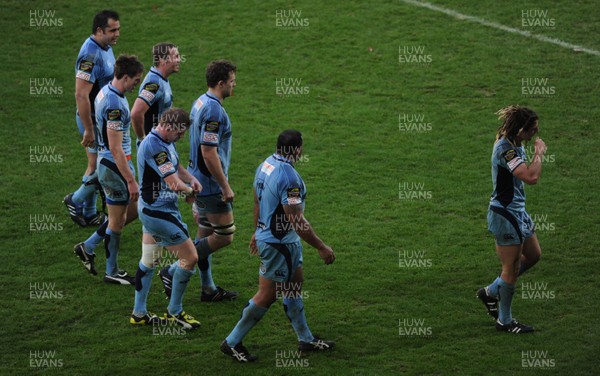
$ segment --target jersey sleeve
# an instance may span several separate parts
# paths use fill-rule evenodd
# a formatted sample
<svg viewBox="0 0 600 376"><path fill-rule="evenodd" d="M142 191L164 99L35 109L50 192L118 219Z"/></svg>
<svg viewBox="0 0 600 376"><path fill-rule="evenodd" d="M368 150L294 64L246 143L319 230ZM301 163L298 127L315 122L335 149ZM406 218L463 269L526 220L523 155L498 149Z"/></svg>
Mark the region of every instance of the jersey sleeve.
<svg viewBox="0 0 600 376"><path fill-rule="evenodd" d="M304 189L304 185L298 174L290 166L283 165L280 173L280 177L278 187L280 204L285 205L289 205L291 206L303 204Z"/></svg>
<svg viewBox="0 0 600 376"><path fill-rule="evenodd" d="M227 126L226 122L223 122L221 116L221 111L218 103L214 102L210 102L206 104L207 108L203 116L200 120L201 134L200 132L201 145L218 146L220 140L225 130L224 128Z"/></svg>
<svg viewBox="0 0 600 376"><path fill-rule="evenodd" d="M97 76L97 72L100 67L98 63L98 55L90 51L86 51L78 56L76 64L76 78L92 83L95 83Z"/></svg>
<svg viewBox="0 0 600 376"><path fill-rule="evenodd" d="M508 169L511 173L520 165L524 162L513 145L505 144L498 149L498 153L497 157L501 166Z"/></svg>
<svg viewBox="0 0 600 376"><path fill-rule="evenodd" d="M144 155L145 161L150 168L151 168L163 179L176 172L175 161L171 161L169 150L162 145L158 142L154 140L150 140L150 142Z"/></svg>
<svg viewBox="0 0 600 376"><path fill-rule="evenodd" d="M154 75L150 75L144 83L139 89L138 98L144 100L148 106L151 106L159 100L161 96L161 90L160 84L158 78Z"/></svg>
<svg viewBox="0 0 600 376"><path fill-rule="evenodd" d="M117 103L113 104L109 105L105 111L106 126L108 130L111 130L123 132L125 128L124 119L125 115L119 105Z"/></svg>

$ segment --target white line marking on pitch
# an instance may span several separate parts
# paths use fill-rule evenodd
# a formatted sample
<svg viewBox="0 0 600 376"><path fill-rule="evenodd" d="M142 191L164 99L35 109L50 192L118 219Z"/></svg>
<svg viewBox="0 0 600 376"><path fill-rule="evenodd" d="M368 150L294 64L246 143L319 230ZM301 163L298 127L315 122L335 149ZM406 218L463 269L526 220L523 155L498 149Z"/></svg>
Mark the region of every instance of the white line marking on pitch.
<svg viewBox="0 0 600 376"><path fill-rule="evenodd" d="M462 20L466 20L477 23L497 29L524 36L530 38L536 39L540 41L550 43L579 52L584 52L593 55L600 56L600 51L569 43L556 38L549 37L539 34L535 34L515 28L509 27L477 17L463 14L454 10L434 5L430 3L413 0L399 0L401 1L410 4L446 14L455 18Z"/></svg>

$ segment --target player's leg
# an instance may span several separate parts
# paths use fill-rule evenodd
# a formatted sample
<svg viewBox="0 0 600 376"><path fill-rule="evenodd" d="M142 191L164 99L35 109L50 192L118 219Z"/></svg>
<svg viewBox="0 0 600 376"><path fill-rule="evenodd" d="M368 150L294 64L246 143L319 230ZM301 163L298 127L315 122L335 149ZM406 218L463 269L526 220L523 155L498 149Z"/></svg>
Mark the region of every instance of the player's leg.
<svg viewBox="0 0 600 376"><path fill-rule="evenodd" d="M313 336L307 324L302 296L302 286L304 281L302 263L302 246L300 242L283 245L279 252L290 258L292 267L295 270L290 282L285 282L276 286L282 288L281 296L282 296L284 311L297 335L299 351L314 351L327 350L332 348L336 345L334 341L320 339Z"/></svg>
<svg viewBox="0 0 600 376"><path fill-rule="evenodd" d="M177 323L186 329L193 329L199 327L200 323L191 316L185 313L182 306L183 296L188 283L195 272L198 257L193 242L188 237L186 241L180 244L173 246L165 246L168 250L177 256L178 261L173 274L172 283L172 289L170 301L168 308L167 318Z"/></svg>
<svg viewBox="0 0 600 376"><path fill-rule="evenodd" d="M78 256L81 261L86 269L93 275L98 275L95 266L95 249L105 237L108 224L108 219L106 219L103 224L98 227L98 228L86 241L79 243L74 246L74 254Z"/></svg>
<svg viewBox="0 0 600 376"><path fill-rule="evenodd" d="M103 158L98 164L98 176L104 190L106 197L109 220L104 241L106 254L106 268L104 281L110 283L135 285L135 279L126 272L119 269L118 264L118 254L120 249L121 233L127 221L128 217L137 217L137 202L129 202L129 193L127 184L117 167L114 163ZM130 162L130 168L133 172L133 166Z"/></svg>
<svg viewBox="0 0 600 376"><path fill-rule="evenodd" d="M520 213L520 218L524 240L523 249L520 265L519 275L521 275L536 264L539 260L541 256L541 249L535 231L535 226L531 218L527 212Z"/></svg>
<svg viewBox="0 0 600 376"><path fill-rule="evenodd" d="M202 288L201 301L210 302L215 302L235 299L239 294L235 291L228 291L216 285L212 277L212 253L230 244L233 240L233 236L235 229L232 207L230 203L226 203L222 202L220 194L206 198L204 197L199 197L195 205L198 216L197 222L198 226L197 238L195 243L198 250L200 275L202 284Z"/></svg>
<svg viewBox="0 0 600 376"><path fill-rule="evenodd" d="M269 244L258 241L257 244L261 260L261 264L259 268L259 287L257 292L249 301L242 311L241 317L234 328L221 344L221 351L225 354L232 357L240 362L248 362L255 361L257 357L249 353L247 349L243 346L242 341L246 335L262 318L266 313L271 305L276 299L276 283L282 283L286 280L285 276L278 276L276 272L281 269L286 267L286 260L276 249Z"/></svg>
<svg viewBox="0 0 600 376"><path fill-rule="evenodd" d="M135 295L134 306L130 321L131 325L141 325L157 323L161 321L155 314L148 312L146 305L148 295L151 285L153 276L155 269L155 265L159 262L162 248L162 246L156 243L153 237L144 229L142 241L142 256L139 263L135 278Z"/></svg>

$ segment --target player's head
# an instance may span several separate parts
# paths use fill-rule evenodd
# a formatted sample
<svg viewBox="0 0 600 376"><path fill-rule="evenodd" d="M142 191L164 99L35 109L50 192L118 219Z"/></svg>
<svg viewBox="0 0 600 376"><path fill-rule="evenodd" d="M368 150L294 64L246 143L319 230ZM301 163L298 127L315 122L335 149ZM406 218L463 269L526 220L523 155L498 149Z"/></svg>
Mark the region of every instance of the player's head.
<svg viewBox="0 0 600 376"><path fill-rule="evenodd" d="M206 79L208 87L218 92L223 99L232 95L233 89L236 85L236 75L237 67L232 62L225 60L217 60L210 62L206 69Z"/></svg>
<svg viewBox="0 0 600 376"><path fill-rule="evenodd" d="M519 141L523 140L528 141L538 132L538 115L532 110L526 107L517 105L510 105L501 109L496 113L503 124L498 128L497 139L503 137L513 142L518 139Z"/></svg>
<svg viewBox="0 0 600 376"><path fill-rule="evenodd" d="M157 128L167 142L174 142L180 139L186 132L190 125L190 120L189 115L184 109L172 107L164 112L161 116Z"/></svg>
<svg viewBox="0 0 600 376"><path fill-rule="evenodd" d="M104 10L95 15L92 28L92 33L97 41L104 45L115 45L120 35L120 27L119 16L117 12L110 10Z"/></svg>
<svg viewBox="0 0 600 376"><path fill-rule="evenodd" d="M117 59L114 66L114 75L115 79L121 82L124 92L128 92L134 89L137 84L141 81L141 76L145 67L143 65L136 56L129 56L122 53Z"/></svg>
<svg viewBox="0 0 600 376"><path fill-rule="evenodd" d="M302 154L302 150L303 142L302 135L300 131L291 129L283 131L279 135L277 141L277 148L276 153L285 157L294 163L299 159Z"/></svg>
<svg viewBox="0 0 600 376"><path fill-rule="evenodd" d="M155 67L165 67L167 75L175 72L179 72L181 59L179 53L178 48L175 44L171 43L161 43L154 45L152 51L153 59L153 63Z"/></svg>

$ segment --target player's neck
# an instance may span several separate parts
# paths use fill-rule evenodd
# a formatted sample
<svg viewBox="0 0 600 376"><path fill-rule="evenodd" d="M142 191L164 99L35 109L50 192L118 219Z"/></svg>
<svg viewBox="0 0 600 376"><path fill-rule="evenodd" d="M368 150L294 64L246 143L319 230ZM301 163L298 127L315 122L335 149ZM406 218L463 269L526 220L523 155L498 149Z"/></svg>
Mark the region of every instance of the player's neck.
<svg viewBox="0 0 600 376"><path fill-rule="evenodd" d="M155 67L166 80L172 72L168 72L166 66L157 66L159 67Z"/></svg>
<svg viewBox="0 0 600 376"><path fill-rule="evenodd" d="M124 82L121 80L114 78L113 79L110 84L122 93L120 94L124 95L125 91Z"/></svg>
<svg viewBox="0 0 600 376"><path fill-rule="evenodd" d="M208 92L219 99L220 102L222 103L224 99L222 96L222 94L218 92L218 91L214 89L209 87Z"/></svg>
<svg viewBox="0 0 600 376"><path fill-rule="evenodd" d="M105 44L98 38L93 34L92 36L91 34L91 38L97 43L104 49L106 49L107 45Z"/></svg>

